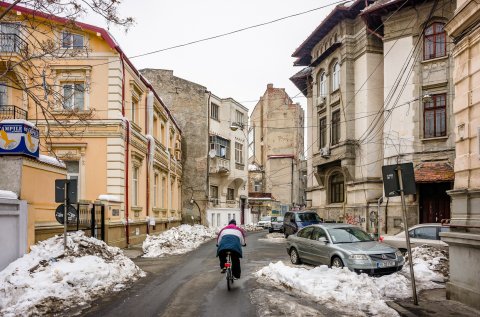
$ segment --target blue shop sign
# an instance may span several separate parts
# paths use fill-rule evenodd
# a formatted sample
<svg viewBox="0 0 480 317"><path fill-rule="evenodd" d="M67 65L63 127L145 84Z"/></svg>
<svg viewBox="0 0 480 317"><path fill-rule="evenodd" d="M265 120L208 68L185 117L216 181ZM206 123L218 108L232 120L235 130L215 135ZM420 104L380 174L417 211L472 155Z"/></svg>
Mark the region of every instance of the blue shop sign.
<svg viewBox="0 0 480 317"><path fill-rule="evenodd" d="M0 155L25 155L37 158L39 157L39 130L33 125L27 121L13 120L5 120L0 122Z"/></svg>

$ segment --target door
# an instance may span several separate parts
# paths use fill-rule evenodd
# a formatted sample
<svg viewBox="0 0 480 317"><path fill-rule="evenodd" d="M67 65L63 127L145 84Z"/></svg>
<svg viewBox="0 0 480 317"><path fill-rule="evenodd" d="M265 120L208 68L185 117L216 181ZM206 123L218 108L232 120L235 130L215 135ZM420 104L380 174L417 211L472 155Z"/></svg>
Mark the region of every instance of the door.
<svg viewBox="0 0 480 317"><path fill-rule="evenodd" d="M427 183L419 185L420 200L419 205L420 223L439 223L443 219L450 219L450 205L451 201L450 197L447 193L448 190L452 189L452 183Z"/></svg>
<svg viewBox="0 0 480 317"><path fill-rule="evenodd" d="M312 250L311 240L310 238L313 231L313 227L308 227L298 232L296 240L299 254L299 255L302 260L308 262L312 262Z"/></svg>
<svg viewBox="0 0 480 317"><path fill-rule="evenodd" d="M316 264L321 264L330 265L329 261L328 250L329 249L328 242L326 243L322 241L319 241L320 238L324 238L328 241L328 238L325 232L322 228L315 227L311 235L311 252L312 260Z"/></svg>

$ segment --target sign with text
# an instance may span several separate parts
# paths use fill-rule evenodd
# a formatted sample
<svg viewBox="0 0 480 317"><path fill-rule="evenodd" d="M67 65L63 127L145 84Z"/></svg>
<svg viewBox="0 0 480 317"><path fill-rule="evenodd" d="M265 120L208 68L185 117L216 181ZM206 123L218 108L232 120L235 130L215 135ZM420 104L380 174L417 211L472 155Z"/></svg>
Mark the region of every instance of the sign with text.
<svg viewBox="0 0 480 317"><path fill-rule="evenodd" d="M5 120L0 122L0 154L5 155L5 154L20 155L25 155L37 158L39 157L39 130L30 122L23 120Z"/></svg>
<svg viewBox="0 0 480 317"><path fill-rule="evenodd" d="M69 224L73 224L77 222L77 212L76 208L72 205L68 205L67 212L67 223ZM61 204L56 208L55 215L56 220L61 224L64 224L64 204Z"/></svg>
<svg viewBox="0 0 480 317"><path fill-rule="evenodd" d="M393 197L401 195L397 169L401 169L403 188L404 194L407 195L416 194L415 178L414 175L413 163L405 163L401 164L397 164L393 165L382 166L382 171L384 187L386 197Z"/></svg>

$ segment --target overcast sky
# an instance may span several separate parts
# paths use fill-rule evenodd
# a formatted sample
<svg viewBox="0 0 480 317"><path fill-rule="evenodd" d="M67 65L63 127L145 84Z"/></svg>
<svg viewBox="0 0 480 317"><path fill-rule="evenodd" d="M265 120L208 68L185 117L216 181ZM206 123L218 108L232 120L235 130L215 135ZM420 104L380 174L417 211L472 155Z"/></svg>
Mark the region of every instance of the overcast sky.
<svg viewBox="0 0 480 317"><path fill-rule="evenodd" d="M275 87L285 88L290 97L298 96L293 100L306 106L306 100L288 78L301 69L293 66L292 53L311 33L334 7L330 7L224 37L133 59L131 60L138 69L147 68L170 69L174 71L174 75L205 86L216 95L223 98L232 97L251 110L265 90L268 83L273 83ZM123 0L121 7L121 15L134 17L137 23L126 33L118 28L110 28L111 32L129 57L144 53L169 47L236 30L327 5L339 0L246 0L239 1L217 0L167 0L163 1L143 0ZM106 27L105 23L100 18L84 17L83 21Z"/></svg>

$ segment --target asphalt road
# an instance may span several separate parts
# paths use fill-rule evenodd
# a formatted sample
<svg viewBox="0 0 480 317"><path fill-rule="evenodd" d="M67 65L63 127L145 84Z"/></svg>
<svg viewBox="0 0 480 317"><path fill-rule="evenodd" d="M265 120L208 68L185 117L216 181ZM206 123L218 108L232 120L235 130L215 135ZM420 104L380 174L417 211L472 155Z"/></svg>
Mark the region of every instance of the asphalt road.
<svg viewBox="0 0 480 317"><path fill-rule="evenodd" d="M259 306L254 297L264 286L259 285L252 273L271 262L280 260L289 261L284 243L274 243L264 239L267 231L262 231L248 234L242 262L242 278L234 283L232 291L228 291L224 274L220 274L216 251L215 242L211 241L204 244L197 249L184 255L166 257L155 259L135 258L134 262L146 272L147 276L134 283L130 288L91 303L89 307L84 310L70 313L85 316L129 316L206 316L210 317L219 316L258 316Z"/></svg>

